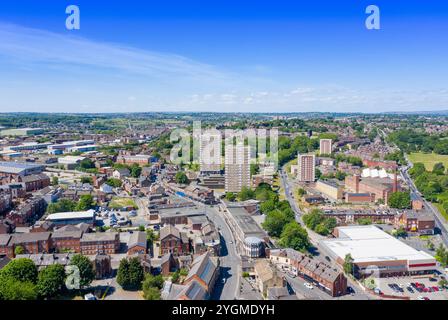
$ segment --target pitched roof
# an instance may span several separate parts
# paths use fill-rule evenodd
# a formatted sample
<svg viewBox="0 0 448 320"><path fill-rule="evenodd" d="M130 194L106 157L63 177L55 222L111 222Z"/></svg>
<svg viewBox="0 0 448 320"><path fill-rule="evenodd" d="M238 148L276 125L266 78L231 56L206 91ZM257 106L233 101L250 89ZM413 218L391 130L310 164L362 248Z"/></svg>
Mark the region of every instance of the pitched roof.
<svg viewBox="0 0 448 320"><path fill-rule="evenodd" d="M27 233L19 234L17 233L13 235L13 238L11 243L17 244L26 243L30 243L40 241L48 241L51 235L51 233L47 232L38 232L36 233Z"/></svg>
<svg viewBox="0 0 448 320"><path fill-rule="evenodd" d="M147 237L145 232L139 231L137 232L133 232L130 236L128 243L128 247L129 249L136 246L140 246L146 248L147 248Z"/></svg>
<svg viewBox="0 0 448 320"><path fill-rule="evenodd" d="M209 285L217 268L218 268L218 263L211 259L210 252L206 252L206 253L194 259L189 272L187 276L185 281L187 281L195 275L207 284L207 286Z"/></svg>

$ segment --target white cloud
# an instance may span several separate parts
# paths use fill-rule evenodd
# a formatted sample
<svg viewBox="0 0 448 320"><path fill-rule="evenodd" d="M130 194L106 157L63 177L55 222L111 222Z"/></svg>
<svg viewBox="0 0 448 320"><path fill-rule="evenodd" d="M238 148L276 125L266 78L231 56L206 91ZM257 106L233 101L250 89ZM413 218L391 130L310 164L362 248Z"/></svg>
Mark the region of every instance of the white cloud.
<svg viewBox="0 0 448 320"><path fill-rule="evenodd" d="M0 55L8 57L18 62L46 64L54 66L76 65L109 69L131 74L155 77L175 77L203 80L224 80L230 78L231 74L218 69L212 66L202 63L174 54L154 52L117 44L96 42L83 38L8 24L0 24Z"/></svg>

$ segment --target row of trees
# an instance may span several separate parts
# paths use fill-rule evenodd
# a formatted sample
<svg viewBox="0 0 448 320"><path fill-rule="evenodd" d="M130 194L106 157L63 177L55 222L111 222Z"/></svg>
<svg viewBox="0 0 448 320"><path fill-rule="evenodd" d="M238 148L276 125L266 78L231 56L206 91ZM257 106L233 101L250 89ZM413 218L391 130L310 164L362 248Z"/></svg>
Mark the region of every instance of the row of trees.
<svg viewBox="0 0 448 320"><path fill-rule="evenodd" d="M66 274L65 269L62 265L56 264L48 266L40 271L31 259L24 258L20 258L10 261L0 272L0 300L25 300L48 299L56 297L65 291ZM76 266L80 272L80 276L79 283L81 288L90 285L95 276L93 265L87 257L80 255L75 255L71 261L71 265Z"/></svg>
<svg viewBox="0 0 448 320"><path fill-rule="evenodd" d="M330 218L325 216L321 210L317 209L313 209L310 213L303 215L303 221L307 227L319 234L325 236L331 233L336 226L337 226L337 222L335 218Z"/></svg>
<svg viewBox="0 0 448 320"><path fill-rule="evenodd" d="M448 209L448 201L440 197L441 194L448 190L448 176L445 169L444 165L441 163L436 163L433 168L431 172L427 171L425 165L422 163L415 163L413 167L409 171L409 172L415 183L416 187L420 190L427 200L434 202L441 202L444 208Z"/></svg>
<svg viewBox="0 0 448 320"><path fill-rule="evenodd" d="M95 208L97 204L94 200L93 195L82 195L78 202L68 199L61 199L54 203L49 204L47 208L47 213L51 214L55 213L64 212L73 212L84 211L89 210Z"/></svg>
<svg viewBox="0 0 448 320"><path fill-rule="evenodd" d="M445 137L441 135L431 135L427 133L423 132L418 132L414 130L410 129L400 129L402 130L397 130L389 134L387 139L390 142L397 145L402 151L406 153L417 152L432 153L433 152L437 154L448 155L448 140L441 138Z"/></svg>

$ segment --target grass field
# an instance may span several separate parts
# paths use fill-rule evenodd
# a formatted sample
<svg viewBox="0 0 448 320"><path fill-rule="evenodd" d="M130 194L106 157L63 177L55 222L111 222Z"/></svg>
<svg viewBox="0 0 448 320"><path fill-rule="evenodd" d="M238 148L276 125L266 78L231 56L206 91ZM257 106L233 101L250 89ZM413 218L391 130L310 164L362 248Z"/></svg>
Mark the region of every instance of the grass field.
<svg viewBox="0 0 448 320"><path fill-rule="evenodd" d="M434 203L434 204L437 208L441 214L442 214L446 221L448 221L448 214L445 209L444 209L442 204L438 203Z"/></svg>
<svg viewBox="0 0 448 320"><path fill-rule="evenodd" d="M410 161L415 164L419 162L424 164L426 169L430 171L434 168L434 164L442 162L446 168L447 166L448 168L448 155L429 154L421 153L412 153L408 155Z"/></svg>
<svg viewBox="0 0 448 320"><path fill-rule="evenodd" d="M113 198L109 205L110 208L116 209L120 209L126 207L132 207L136 209L137 209L137 206L133 199L129 198L122 198L117 197Z"/></svg>

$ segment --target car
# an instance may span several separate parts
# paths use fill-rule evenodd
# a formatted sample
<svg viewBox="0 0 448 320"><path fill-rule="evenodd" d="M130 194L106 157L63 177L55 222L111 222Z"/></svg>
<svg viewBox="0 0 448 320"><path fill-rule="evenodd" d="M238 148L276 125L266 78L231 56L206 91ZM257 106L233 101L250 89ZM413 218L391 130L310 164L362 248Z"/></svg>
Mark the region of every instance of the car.
<svg viewBox="0 0 448 320"><path fill-rule="evenodd" d="M229 244L233 244L233 241L230 241Z"/></svg>
<svg viewBox="0 0 448 320"><path fill-rule="evenodd" d="M382 292L379 288L375 288L374 291L375 294L381 295L382 293Z"/></svg>
<svg viewBox="0 0 448 320"><path fill-rule="evenodd" d="M431 288L435 291L433 292L438 292L439 290L440 289L436 286L434 286Z"/></svg>
<svg viewBox="0 0 448 320"><path fill-rule="evenodd" d="M408 292L413 293L414 293L414 291L412 287L409 286L406 288Z"/></svg>
<svg viewBox="0 0 448 320"><path fill-rule="evenodd" d="M93 300L97 300L97 298L91 293L89 293L84 296L84 300L90 301Z"/></svg>
<svg viewBox="0 0 448 320"><path fill-rule="evenodd" d="M353 295L355 294L355 290L351 287L349 287L351 286L347 287L347 293Z"/></svg>
<svg viewBox="0 0 448 320"><path fill-rule="evenodd" d="M304 285L305 287L309 289L313 289L314 288L310 283L306 282Z"/></svg>

